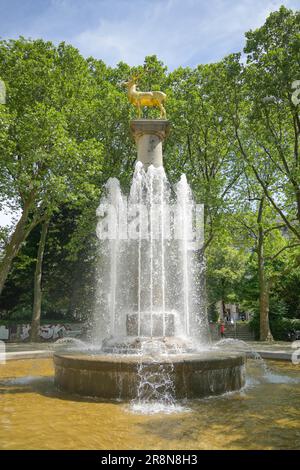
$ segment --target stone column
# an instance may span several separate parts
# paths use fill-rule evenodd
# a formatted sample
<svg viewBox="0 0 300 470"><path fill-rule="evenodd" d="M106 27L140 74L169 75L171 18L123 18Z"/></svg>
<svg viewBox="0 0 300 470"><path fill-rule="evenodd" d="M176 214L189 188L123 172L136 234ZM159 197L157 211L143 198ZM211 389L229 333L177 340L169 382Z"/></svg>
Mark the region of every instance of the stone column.
<svg viewBox="0 0 300 470"><path fill-rule="evenodd" d="M138 119L131 121L130 125L131 131L135 140L137 147L138 156L137 160L143 163L146 168L151 164L156 167L163 166L163 162L162 143L169 133L170 127L170 123L168 120L154 119Z"/></svg>

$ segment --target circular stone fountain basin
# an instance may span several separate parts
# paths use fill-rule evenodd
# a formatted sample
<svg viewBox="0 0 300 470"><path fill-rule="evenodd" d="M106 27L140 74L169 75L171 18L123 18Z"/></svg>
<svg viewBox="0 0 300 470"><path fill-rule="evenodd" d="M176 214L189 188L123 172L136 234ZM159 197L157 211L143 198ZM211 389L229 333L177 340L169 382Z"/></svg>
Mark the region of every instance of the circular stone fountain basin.
<svg viewBox="0 0 300 470"><path fill-rule="evenodd" d="M141 378L140 369L145 366L155 374L163 374L165 369L172 380L175 398L198 398L238 390L245 384L244 371L245 355L238 353L211 351L206 351L194 354L188 353L156 357L140 356L136 354L125 355L117 354L101 354L93 355L82 352L76 352L58 353L54 355L55 375L55 382L62 390L87 396L95 396L108 399L132 399L137 397L137 393Z"/></svg>

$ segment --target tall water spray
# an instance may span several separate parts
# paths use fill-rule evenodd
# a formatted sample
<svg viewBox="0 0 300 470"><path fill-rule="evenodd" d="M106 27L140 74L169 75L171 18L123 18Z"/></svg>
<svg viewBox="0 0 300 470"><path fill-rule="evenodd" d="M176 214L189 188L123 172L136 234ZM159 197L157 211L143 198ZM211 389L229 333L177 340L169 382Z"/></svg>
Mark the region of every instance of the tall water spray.
<svg viewBox="0 0 300 470"><path fill-rule="evenodd" d="M146 166L137 161L128 198L122 194L118 180L114 178L110 179L106 186L106 193L101 202L97 212L99 219L97 234L100 240L99 266L102 271L98 273L99 279L97 306L95 313L95 330L94 341L99 341L104 338L109 339L110 345L115 344L119 347L133 338L181 338L183 344L192 339L199 343L207 342L208 331L203 292L203 276L204 264L201 258L202 222L193 199L191 190L184 174L172 192L163 167Z"/></svg>

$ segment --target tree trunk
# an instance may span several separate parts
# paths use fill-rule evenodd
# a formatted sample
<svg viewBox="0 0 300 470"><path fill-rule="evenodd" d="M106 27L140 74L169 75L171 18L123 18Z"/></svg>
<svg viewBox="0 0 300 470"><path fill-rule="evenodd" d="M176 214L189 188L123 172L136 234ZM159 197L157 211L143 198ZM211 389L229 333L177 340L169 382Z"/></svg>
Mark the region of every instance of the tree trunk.
<svg viewBox="0 0 300 470"><path fill-rule="evenodd" d="M260 204L258 218L258 244L257 248L258 254L258 266L259 288L259 300L260 322L260 341L272 341L273 339L270 329L269 320L269 289L270 287L269 280L266 279L265 269L264 248L264 231L262 225L262 221L264 198L262 198Z"/></svg>
<svg viewBox="0 0 300 470"><path fill-rule="evenodd" d="M8 275L11 267L12 262L15 257L18 253L20 249L21 245L25 240L28 234L26 231L26 225L31 206L31 202L29 201L25 203L22 214L8 243L5 250L5 254L3 259L0 265L0 296L2 292Z"/></svg>
<svg viewBox="0 0 300 470"><path fill-rule="evenodd" d="M41 314L42 292L41 282L42 280L42 267L45 247L48 228L49 226L49 220L46 220L42 225L40 240L38 250L34 280L34 292L33 313L31 327L30 336L30 340L34 342L39 340L39 336L40 322Z"/></svg>
<svg viewBox="0 0 300 470"><path fill-rule="evenodd" d="M225 320L227 316L226 305L225 307L225 302L222 298L221 302L222 308L222 314L223 318L221 319Z"/></svg>
<svg viewBox="0 0 300 470"><path fill-rule="evenodd" d="M296 193L297 209L297 216L299 223L300 221L300 188L298 187L295 192Z"/></svg>

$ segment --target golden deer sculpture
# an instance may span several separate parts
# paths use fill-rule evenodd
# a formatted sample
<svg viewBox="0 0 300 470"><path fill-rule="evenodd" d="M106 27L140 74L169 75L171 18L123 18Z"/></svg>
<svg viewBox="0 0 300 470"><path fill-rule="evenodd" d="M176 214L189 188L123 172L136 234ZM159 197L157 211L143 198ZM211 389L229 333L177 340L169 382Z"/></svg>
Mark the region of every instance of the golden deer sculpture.
<svg viewBox="0 0 300 470"><path fill-rule="evenodd" d="M133 104L137 107L138 111L138 117L141 118L141 108L145 106L150 107L158 107L160 110L160 119L166 119L166 111L163 105L168 95L160 91L153 91L143 92L137 90L137 78L133 76L128 82L124 82L124 84L128 89L128 96L129 102Z"/></svg>

